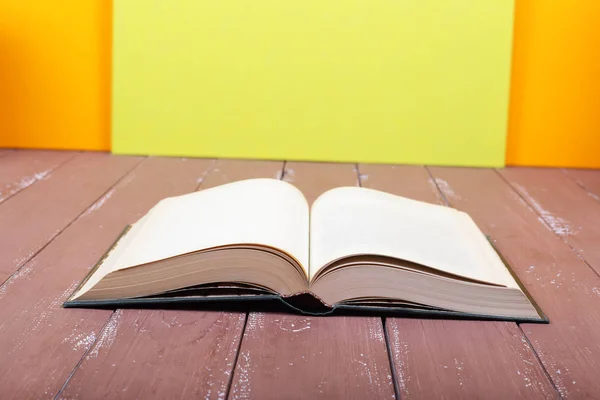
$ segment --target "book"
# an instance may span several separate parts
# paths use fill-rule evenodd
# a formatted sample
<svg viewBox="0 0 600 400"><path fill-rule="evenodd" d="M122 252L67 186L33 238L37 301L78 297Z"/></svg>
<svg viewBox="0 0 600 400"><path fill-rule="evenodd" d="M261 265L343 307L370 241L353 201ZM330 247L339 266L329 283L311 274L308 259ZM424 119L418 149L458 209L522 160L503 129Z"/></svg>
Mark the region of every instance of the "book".
<svg viewBox="0 0 600 400"><path fill-rule="evenodd" d="M322 193L310 207L301 191L292 184L276 179L248 179L188 194L163 199L139 220L127 228L63 305L67 307L139 305L157 307L178 303L207 303L209 307L226 309L230 305L275 300L298 312L317 315L344 314L408 315L541 322L548 320L520 283L512 270L468 214L448 207L419 201L371 189L358 187L338 187Z"/></svg>

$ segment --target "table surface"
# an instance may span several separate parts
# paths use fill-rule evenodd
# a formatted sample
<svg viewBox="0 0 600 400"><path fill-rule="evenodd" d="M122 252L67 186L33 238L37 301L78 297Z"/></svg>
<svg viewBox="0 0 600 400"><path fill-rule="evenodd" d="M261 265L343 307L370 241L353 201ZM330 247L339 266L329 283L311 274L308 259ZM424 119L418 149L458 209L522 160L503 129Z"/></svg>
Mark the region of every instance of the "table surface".
<svg viewBox="0 0 600 400"><path fill-rule="evenodd" d="M295 398L358 399L399 398L600 398L600 171L523 168L490 169L177 158L115 156L103 153L0 149L0 385L3 399L46 398L174 399L179 398L242 399ZM468 212L504 255L551 322L542 324L364 317L309 317L287 314L124 309L115 310L63 309L62 303L126 225L137 220L160 199L251 177L281 178L296 185L311 201L328 188L346 185L370 187L429 202L443 204Z"/></svg>

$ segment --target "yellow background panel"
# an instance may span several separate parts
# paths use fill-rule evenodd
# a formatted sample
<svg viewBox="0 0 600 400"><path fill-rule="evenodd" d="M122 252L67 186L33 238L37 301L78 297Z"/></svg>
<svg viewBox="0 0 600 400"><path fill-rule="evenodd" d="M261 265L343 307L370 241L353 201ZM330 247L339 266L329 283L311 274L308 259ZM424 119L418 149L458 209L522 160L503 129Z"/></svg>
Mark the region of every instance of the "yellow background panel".
<svg viewBox="0 0 600 400"><path fill-rule="evenodd" d="M343 0L314 0L292 1L270 0L180 0L176 1L116 0L114 8L113 113L113 149L115 153L309 160L380 162L491 166L504 165L512 41L513 0Z"/></svg>
<svg viewBox="0 0 600 400"><path fill-rule="evenodd" d="M600 167L600 0L582 0L574 2L565 0L530 0L517 2L515 28L514 60L507 155L507 164L516 165L582 167Z"/></svg>
<svg viewBox="0 0 600 400"><path fill-rule="evenodd" d="M0 0L0 147L108 150L110 145L110 53L112 2L107 0Z"/></svg>

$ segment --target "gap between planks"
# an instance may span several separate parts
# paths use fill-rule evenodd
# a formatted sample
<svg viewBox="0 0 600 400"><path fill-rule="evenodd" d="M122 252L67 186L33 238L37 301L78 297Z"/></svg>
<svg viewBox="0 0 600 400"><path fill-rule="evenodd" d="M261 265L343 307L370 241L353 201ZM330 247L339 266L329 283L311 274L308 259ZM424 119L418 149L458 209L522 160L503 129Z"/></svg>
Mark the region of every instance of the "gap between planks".
<svg viewBox="0 0 600 400"><path fill-rule="evenodd" d="M523 329L520 323L517 323L517 326L523 337L527 343L527 345L531 350L535 356L537 361L541 367L546 377L552 386L557 395L562 398L563 397L559 389L554 381L551 376L545 365L541 359L540 356L535 348L532 344L529 338Z"/></svg>
<svg viewBox="0 0 600 400"><path fill-rule="evenodd" d="M600 272L596 270L580 251L577 250L574 245L569 242L566 235L560 235L547 219L539 205L533 204L534 199L530 196L525 196L518 190L514 186L507 178L496 169L493 169L496 173L508 186L528 207L532 212L538 216L539 221L543 223L553 234L563 241L576 256L581 259L584 264L596 275L600 278ZM587 193L591 193L582 185L575 181L578 187Z"/></svg>
<svg viewBox="0 0 600 400"><path fill-rule="evenodd" d="M103 199L124 179L139 166L143 159L140 159L131 169L127 171L113 184L103 193L89 206L80 213L71 221L61 228L43 245L38 249L29 255L27 258L23 259L21 265L0 284L0 290L9 281L19 274L27 265L34 258L47 247L60 235L74 223L89 212L90 208L91 209ZM75 156L54 168L56 169L72 160Z"/></svg>
<svg viewBox="0 0 600 400"><path fill-rule="evenodd" d="M251 396L271 398L274 394L268 391L269 382L274 379L297 396L302 394L308 397L340 396L387 397L394 396L394 376L392 372L381 317L360 318L328 317L321 318L298 315L259 313L251 312L242 339L239 355L240 359L234 371L233 384L228 394L229 398L236 399ZM302 191L310 204L319 195L334 186L358 186L357 166L352 164L285 162L284 171L276 176L293 184ZM301 383L303 388L298 394L293 388L298 389Z"/></svg>
<svg viewBox="0 0 600 400"><path fill-rule="evenodd" d="M498 362L506 361L504 367L531 368L527 375L520 377L530 379L538 389L534 392L527 393L528 396L547 396L552 392L551 383L544 375L541 366L536 360L531 348L522 346L522 337L520 331L515 323L451 321L433 321L399 318L389 318L386 327L393 330L390 339L395 357L399 364L395 365L400 381L401 394L415 396L415 379L421 382L432 379L443 381L444 394L438 393L428 387L423 387L422 393L429 392L429 396L451 395L460 397L468 387L471 391L486 393L500 381L511 380L512 386L505 386L505 394L511 396L534 388L519 386L516 374L513 378L508 371L493 371L495 367L484 363L488 350L479 346L470 347L458 332L464 331L464 336L481 343L487 340L498 341L498 348L504 350L504 356L499 358ZM374 174L376 181L367 186L423 201L450 206L445 192L440 187L446 183L442 180L435 179L430 170L421 166L385 166L379 167L367 165L367 171ZM447 375L448 369L437 370L437 377L426 369L435 370L435 364L427 368L427 364L448 361L456 363L466 355L465 364L456 365L457 371L462 368L464 377L453 382ZM408 353L416 351L420 354L434 351L439 341L448 341L448 350L438 354L430 354L429 363L422 357L416 359ZM400 336L397 329L408 329L409 333ZM493 372L495 377L486 381L484 376ZM417 392L417 397L426 395ZM471 373L471 379L465 379Z"/></svg>
<svg viewBox="0 0 600 400"><path fill-rule="evenodd" d="M593 372L598 369L600 347L598 337L600 293L598 276L556 235L556 231L550 230L525 201L492 170L449 168L431 168L435 175L445 181L447 186L441 189L450 197L454 207L470 213L484 231L496 238L500 251L504 253L519 277L550 319L550 324L520 324L520 328L524 331L561 396L597 397L600 392L600 386ZM534 169L516 169L506 173L512 182L527 186L527 191L535 189L536 201L546 202L555 215L562 215L560 210L578 214L578 225L589 226L584 217L589 207L596 208L598 203L588 201L575 209L571 208L578 198L588 198L577 191L566 190L573 183L563 184L560 179L556 180L556 171L542 171Z"/></svg>
<svg viewBox="0 0 600 400"><path fill-rule="evenodd" d="M239 360L240 353L246 332L249 314L249 312L246 312L244 318L244 322L241 334L241 337L239 341L233 365L229 379L227 383L225 394L225 398L229 399L233 383L235 378ZM287 161L283 161L281 169L275 177L279 180L285 180L286 170ZM196 189L198 190L200 186Z"/></svg>
<svg viewBox="0 0 600 400"><path fill-rule="evenodd" d="M570 179L583 189L585 190L588 195L598 201L600 201L600 169L586 170L571 169L567 169L563 168L561 172Z"/></svg>
<svg viewBox="0 0 600 400"><path fill-rule="evenodd" d="M544 364L541 360L539 355L520 325L519 323L515 323L527 342L527 345L534 355L545 375L557 394L560 396L560 392L556 386ZM446 206L451 207L451 205L445 193L441 190L440 185L438 181L433 175L429 167L425 167L429 176L431 180L434 184L439 194L443 201ZM512 188L512 187L505 179L504 182ZM496 173L499 173L496 169Z"/></svg>
<svg viewBox="0 0 600 400"><path fill-rule="evenodd" d="M97 342L102 335L103 332L114 322L116 314L119 312L119 309L114 309L101 329L99 334L79 360L64 382L60 389L54 397L55 400L58 400L63 392L66 388L80 366L94 348ZM84 212L65 228L65 229L78 219L82 215L84 215L91 209L109 193L111 193L117 185L135 171L145 158L142 158L135 166L118 180L101 196ZM197 180L197 185L194 191L199 190L206 176L212 169L216 160L211 160L208 167ZM245 326L247 318L247 314L243 325ZM230 381L228 387L231 385L231 376ZM236 363L237 361L237 352L236 354Z"/></svg>
<svg viewBox="0 0 600 400"><path fill-rule="evenodd" d="M401 393L396 372L398 370L395 364L390 340L390 336L387 328L385 316L380 318L384 335L384 337L390 370L391 371L394 394L394 399L401 400ZM354 166L354 170L357 175L357 184L359 187L363 187L363 179L366 179L368 176L361 173L360 166L357 162Z"/></svg>
<svg viewBox="0 0 600 400"><path fill-rule="evenodd" d="M246 168L240 168L240 165L234 162L233 165L227 163L224 167L220 165L215 165L215 160L211 160L209 166L206 167L200 177L194 180L195 184L194 188L198 188L200 184L206 185L205 181L207 177L210 178L210 182L209 187L228 182L229 181L244 178L247 173ZM91 370L93 374L94 368L103 368L107 365L99 364L97 363L98 359L94 357L95 365L92 360L88 363L84 354L83 358L84 362L79 364L78 368L69 376L69 381L64 384L61 393L58 394L70 396L71 392L79 390L82 384L82 379L84 383L91 375L85 373ZM130 341L134 339L130 336L126 338L121 336L121 341L117 338L112 348L119 345L126 348L128 346L136 343ZM114 356L109 349L103 349L101 356L106 357ZM265 167L270 168L270 164L261 164L260 174L264 174ZM226 387L230 382L226 381L222 392L219 388L219 396L224 395ZM211 313L198 313L198 317L207 316ZM155 315L148 315L148 321L157 316ZM159 385L159 390L164 390L166 387ZM281 174L281 166L278 169L278 174ZM84 370L84 374L77 373L83 369ZM232 371L229 369L226 375L229 375ZM193 390L201 390L202 388L198 387ZM239 332L243 328L243 326L239 326ZM210 341L208 341L206 345L210 346ZM235 353L237 354L237 343L236 345ZM122 326L120 328L127 329L126 327ZM186 159L181 159L181 161L186 161ZM209 386L213 385L209 381ZM115 383L118 387L119 382ZM74 380L76 384L72 384ZM86 367L89 364L93 365ZM109 319L109 325L111 320ZM259 165L260 163L255 164Z"/></svg>
<svg viewBox="0 0 600 400"><path fill-rule="evenodd" d="M114 322L115 315L120 310L116 309L111 312L111 313L103 326L100 330L98 335L95 336L95 340L92 342L73 368L54 397L54 400L58 400L77 370L95 347L96 343L109 326ZM142 163L147 157L142 158L128 171L112 185L100 196L83 212L57 234L56 237L80 218L88 213L95 208L95 206L108 196L108 194L113 192L118 185L132 174ZM54 238L45 245L45 246L36 253L36 255L49 245ZM36 256L33 254L32 258Z"/></svg>
<svg viewBox="0 0 600 400"><path fill-rule="evenodd" d="M60 168L74 160L82 152L53 153L55 152L40 152L32 151L30 152L13 152L2 154L0 154L0 157L4 156L27 157L29 156L34 157L34 160L16 160L19 161L23 161L27 164L31 165L31 163L36 161L49 162L50 164L49 168L43 168L37 171L31 171L25 176L21 175L18 179L18 183L6 183L0 194L0 204L17 195L41 180L47 179ZM49 160L40 160L35 158L36 153L39 157L40 153L43 155L51 155L53 156L66 155L65 159L55 164ZM3 163L9 162L11 160L3 159ZM9 192L7 195L5 191L9 187ZM15 185L17 187L10 188Z"/></svg>

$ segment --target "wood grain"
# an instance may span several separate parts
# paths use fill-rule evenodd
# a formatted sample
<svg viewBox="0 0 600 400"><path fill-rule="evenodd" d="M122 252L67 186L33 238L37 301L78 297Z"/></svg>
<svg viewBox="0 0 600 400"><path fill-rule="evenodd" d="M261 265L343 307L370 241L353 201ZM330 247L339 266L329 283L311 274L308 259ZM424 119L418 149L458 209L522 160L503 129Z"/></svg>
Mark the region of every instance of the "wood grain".
<svg viewBox="0 0 600 400"><path fill-rule="evenodd" d="M394 398L393 384L386 348L382 323L380 318L313 317L265 313L250 313L238 357L230 398L234 399L307 398L339 399ZM297 186L311 203L324 191L337 186L356 185L358 176L352 164L287 163L283 179Z"/></svg>
<svg viewBox="0 0 600 400"><path fill-rule="evenodd" d="M112 312L107 310L75 309L62 309L62 304L126 225L136 221L162 198L187 192L195 188L197 179L203 175L210 162L202 160L190 160L151 158L145 160L114 187L108 196L104 196L88 207L86 211L0 288L0 352L3 356L0 365L0 383L3 398L50 398L56 395L68 376L86 353L92 361L113 346L122 321L118 315L106 324ZM108 156L107 163L94 164L107 175L111 162L119 166L121 157ZM82 172L98 181L103 179L90 169ZM85 387L92 390L100 383L95 380ZM89 190L96 186L82 185L79 190ZM28 237L24 235L21 245L26 247ZM12 199L0 205L0 211L10 203ZM127 369L119 369L120 374L127 373ZM62 197L52 201L63 201ZM45 220L49 216L39 216Z"/></svg>
<svg viewBox="0 0 600 400"><path fill-rule="evenodd" d="M600 170L586 170L570 169L562 170L565 174L586 190L589 194L593 198L600 201Z"/></svg>
<svg viewBox="0 0 600 400"><path fill-rule="evenodd" d="M349 317L306 317L286 314L250 313L237 362L230 399L307 399L365 399L394 398L394 393L381 320L377 318Z"/></svg>
<svg viewBox="0 0 600 400"><path fill-rule="evenodd" d="M600 398L600 382L597 378L597 372L600 368L600 278L566 245L564 241L539 220L539 216L495 171L482 169L440 168L430 168L432 173L438 181L440 187L452 205L469 213L484 232L491 236L499 250L506 258L531 294L550 319L550 325L530 324L520 324L522 328L562 396L578 398Z"/></svg>
<svg viewBox="0 0 600 400"><path fill-rule="evenodd" d="M74 152L42 151L27 151L9 152L0 150L0 203L6 200L17 193L38 181L48 177L56 168L68 161L78 154Z"/></svg>
<svg viewBox="0 0 600 400"><path fill-rule="evenodd" d="M511 169L498 171L537 213L554 233L560 236L580 254L596 272L600 275L600 201L592 197L576 183L559 170L525 168L517 170Z"/></svg>
<svg viewBox="0 0 600 400"><path fill-rule="evenodd" d="M215 312L138 310L118 310L102 333L92 349L61 394L60 398L161 399L193 398L212 399L224 399L245 321L245 313L236 314Z"/></svg>
<svg viewBox="0 0 600 400"><path fill-rule="evenodd" d="M522 332L515 323L505 323L474 321L408 320L393 319L387 323L388 334L400 391L402 398L435 399L439 398L456 399L488 398L507 399L550 399L560 397L547 378Z"/></svg>
<svg viewBox="0 0 600 400"><path fill-rule="evenodd" d="M90 204L104 196L110 196L109 190L114 183L140 162L140 158L124 157L113 157L109 155L87 153L78 155L72 160L26 190L2 203L0 209L0 235L3 239L0 243L0 283L4 281L21 267L77 217L83 213Z"/></svg>
<svg viewBox="0 0 600 400"><path fill-rule="evenodd" d="M196 398L219 399L225 398L246 317L245 313L195 312L172 310L167 311L145 310L120 310L118 314L113 315L109 323L119 327L111 346L100 346L87 357L76 371L61 395L66 398L78 397L87 398L107 397L112 399L145 398ZM283 162L258 162L218 160L207 164L206 170L196 179L188 179L190 192L198 186L202 189L242 179L262 177L274 177L282 172ZM165 171L163 177L175 177L173 172Z"/></svg>
<svg viewBox="0 0 600 400"><path fill-rule="evenodd" d="M386 325L399 390L402 398L484 398L493 393L496 398L552 398L558 396L522 333L514 323L426 320L388 318ZM359 165L363 186L431 203L444 204L444 200L425 168L412 166Z"/></svg>

